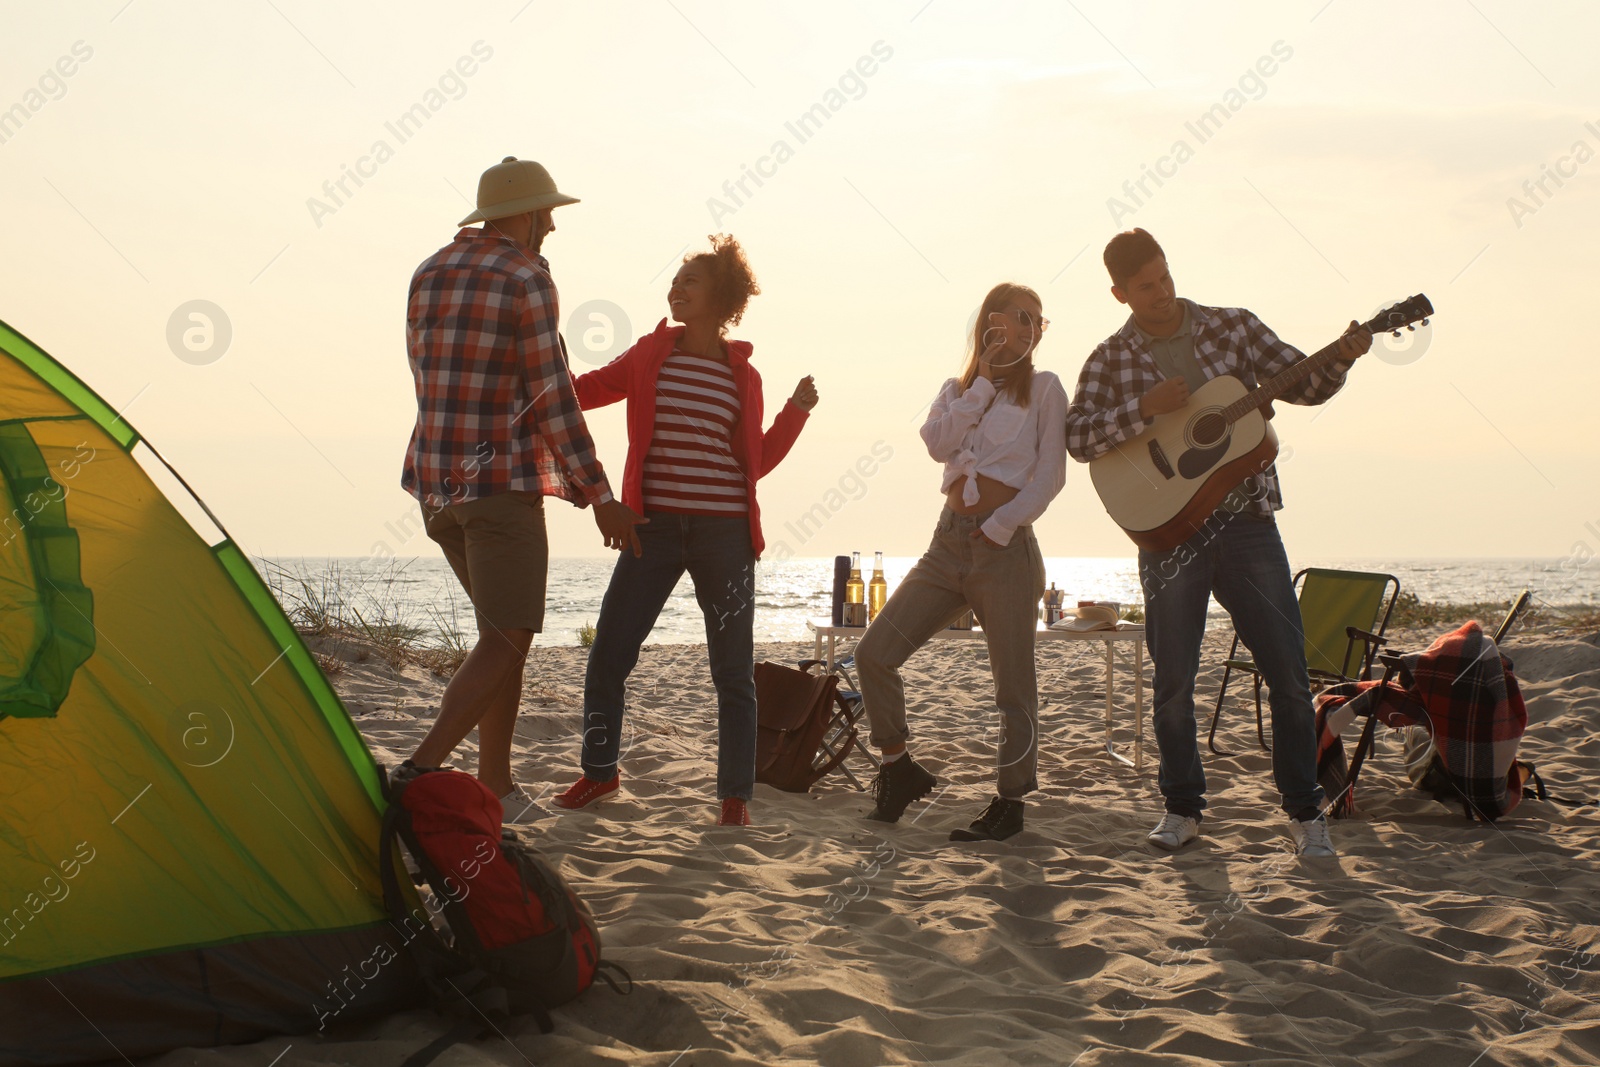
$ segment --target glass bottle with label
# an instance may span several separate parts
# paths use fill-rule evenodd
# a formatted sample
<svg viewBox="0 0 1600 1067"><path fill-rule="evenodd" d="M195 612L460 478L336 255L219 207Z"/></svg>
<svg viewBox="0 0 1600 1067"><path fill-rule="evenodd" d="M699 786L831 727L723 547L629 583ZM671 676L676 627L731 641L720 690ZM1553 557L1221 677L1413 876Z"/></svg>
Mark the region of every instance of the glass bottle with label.
<svg viewBox="0 0 1600 1067"><path fill-rule="evenodd" d="M875 554L874 571L867 590L868 616L869 622L877 617L887 599L887 584L884 576L883 565L883 552L878 550Z"/></svg>
<svg viewBox="0 0 1600 1067"><path fill-rule="evenodd" d="M865 626L867 622L865 600L865 588L861 575L859 550L851 553L851 564L850 575L845 588L844 625L849 626Z"/></svg>

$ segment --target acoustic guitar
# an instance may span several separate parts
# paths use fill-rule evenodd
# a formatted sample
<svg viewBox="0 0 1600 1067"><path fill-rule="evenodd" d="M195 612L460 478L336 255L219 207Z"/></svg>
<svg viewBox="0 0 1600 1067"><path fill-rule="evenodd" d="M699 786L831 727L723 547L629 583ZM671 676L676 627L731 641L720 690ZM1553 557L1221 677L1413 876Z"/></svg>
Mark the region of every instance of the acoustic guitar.
<svg viewBox="0 0 1600 1067"><path fill-rule="evenodd" d="M1236 377L1225 375L1211 379L1191 395L1185 407L1157 417L1146 431L1090 462L1091 480L1107 512L1141 549L1156 552L1172 550L1203 528L1231 491L1253 475L1263 475L1278 454L1278 441L1262 409L1301 379L1331 363L1338 355L1338 341L1301 360L1251 391ZM1426 324L1434 309L1426 296L1419 294L1382 311L1363 325L1375 333L1415 328L1415 323Z"/></svg>

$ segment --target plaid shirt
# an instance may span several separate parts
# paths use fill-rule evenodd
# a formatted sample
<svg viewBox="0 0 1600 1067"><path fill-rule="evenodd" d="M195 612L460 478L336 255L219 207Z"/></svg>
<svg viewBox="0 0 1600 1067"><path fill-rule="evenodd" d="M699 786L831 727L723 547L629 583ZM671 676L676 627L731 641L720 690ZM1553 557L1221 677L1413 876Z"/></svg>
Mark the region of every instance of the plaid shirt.
<svg viewBox="0 0 1600 1067"><path fill-rule="evenodd" d="M531 255L506 237L466 227L447 245L419 265L410 282L407 317L408 355L416 386L418 415L405 460L401 485L426 506L437 508L515 490L534 491L582 505L610 501L609 486L577 402L558 324L558 296L544 256Z"/></svg>
<svg viewBox="0 0 1600 1067"><path fill-rule="evenodd" d="M1077 461L1088 462L1143 432L1154 422L1139 415L1140 398L1164 379L1131 318L1096 348L1082 369L1066 420L1067 450ZM1212 308L1188 302L1192 317L1195 355L1207 379L1230 374L1252 389L1305 357L1299 350L1281 340L1250 311L1240 308ZM1289 388L1280 398L1290 403L1313 405L1327 401L1342 386L1351 363L1337 359ZM1265 473L1267 493L1253 497L1249 507L1266 518L1283 506L1275 465Z"/></svg>

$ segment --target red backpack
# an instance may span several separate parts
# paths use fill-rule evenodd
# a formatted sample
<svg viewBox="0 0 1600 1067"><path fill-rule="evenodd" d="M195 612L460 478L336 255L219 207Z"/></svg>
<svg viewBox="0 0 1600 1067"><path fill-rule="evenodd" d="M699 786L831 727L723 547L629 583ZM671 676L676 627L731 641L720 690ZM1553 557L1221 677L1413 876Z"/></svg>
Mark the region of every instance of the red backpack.
<svg viewBox="0 0 1600 1067"><path fill-rule="evenodd" d="M475 777L455 770L417 768L408 760L384 780L389 805L383 820L379 859L386 907L414 957L437 1009L460 1020L455 1028L405 1062L407 1067L425 1064L455 1042L481 1036L494 1020L531 1013L546 1034L554 1027L548 1011L579 996L599 977L621 992L603 968L626 972L600 960L600 937L593 915L558 872L501 825L501 802ZM448 940L421 909L408 911L400 888L396 840L411 854L448 927Z"/></svg>

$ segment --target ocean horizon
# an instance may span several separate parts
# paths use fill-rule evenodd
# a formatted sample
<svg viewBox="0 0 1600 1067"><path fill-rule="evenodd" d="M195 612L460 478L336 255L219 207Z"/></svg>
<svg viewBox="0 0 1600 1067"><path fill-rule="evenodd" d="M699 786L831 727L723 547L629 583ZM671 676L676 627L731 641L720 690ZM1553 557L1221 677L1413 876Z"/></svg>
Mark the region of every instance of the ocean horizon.
<svg viewBox="0 0 1600 1067"><path fill-rule="evenodd" d="M333 615L397 623L421 631L421 643L435 643L452 630L469 642L477 638L471 605L443 558L303 557L262 557L255 561L289 610L309 596L321 601ZM1574 566L1571 560L1552 558L1308 558L1290 558L1293 569L1316 566L1390 573L1399 579L1402 591L1429 602L1468 603L1511 599L1523 588L1531 588L1540 602L1551 605L1600 603L1600 568ZM810 640L807 619L831 614L832 556L759 562L757 568L755 638L759 643ZM549 570L545 626L535 643L542 646L577 645L581 628L595 623L615 562L614 557L552 559ZM1053 583L1069 605L1080 599L1112 600L1129 606L1142 603L1133 557L1045 557L1047 583ZM704 621L687 575L671 595L647 643L697 644L705 641ZM885 558L885 576L892 593L918 557ZM870 578L871 556L865 556L863 578ZM1211 615L1222 614L1213 601Z"/></svg>

